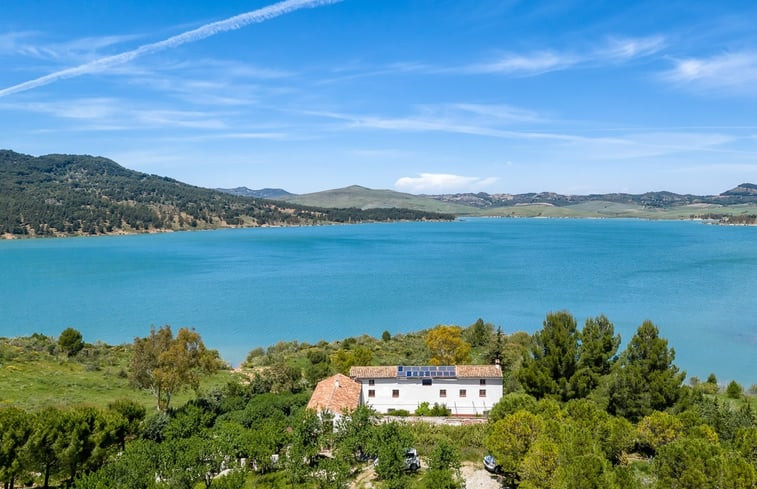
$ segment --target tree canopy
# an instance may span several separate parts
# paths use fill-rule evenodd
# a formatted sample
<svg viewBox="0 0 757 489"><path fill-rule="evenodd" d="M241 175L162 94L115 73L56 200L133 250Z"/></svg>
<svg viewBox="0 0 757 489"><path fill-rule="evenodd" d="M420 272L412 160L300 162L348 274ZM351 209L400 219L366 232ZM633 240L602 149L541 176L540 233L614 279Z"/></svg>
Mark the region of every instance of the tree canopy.
<svg viewBox="0 0 757 489"><path fill-rule="evenodd" d="M431 353L431 365L450 365L463 364L470 361L470 356L471 346L462 337L462 329L458 326L439 325L429 331L425 338L425 342Z"/></svg>
<svg viewBox="0 0 757 489"><path fill-rule="evenodd" d="M197 389L202 375L211 373L223 365L216 350L207 350L198 332L185 328L180 328L175 338L169 325L156 330L152 328L149 336L144 338L135 338L129 376L131 384L152 391L156 397L158 410L168 409L172 395L187 387Z"/></svg>

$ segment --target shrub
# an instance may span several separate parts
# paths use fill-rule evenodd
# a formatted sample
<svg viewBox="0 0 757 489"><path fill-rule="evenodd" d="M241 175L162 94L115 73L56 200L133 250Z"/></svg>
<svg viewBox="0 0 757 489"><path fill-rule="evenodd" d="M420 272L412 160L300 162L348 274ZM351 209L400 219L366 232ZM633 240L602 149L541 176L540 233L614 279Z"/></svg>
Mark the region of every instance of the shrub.
<svg viewBox="0 0 757 489"><path fill-rule="evenodd" d="M82 334L76 329L69 327L62 332L58 340L58 344L62 351L66 353L68 357L74 356L80 352L84 346Z"/></svg>
<svg viewBox="0 0 757 489"><path fill-rule="evenodd" d="M434 403L433 407L429 407L429 402L422 402L415 411L415 416L449 416L451 413L451 409L447 408L446 405L442 404Z"/></svg>
<svg viewBox="0 0 757 489"><path fill-rule="evenodd" d="M733 399L737 399L741 397L743 393L743 387L733 379L728 385L726 389L726 393L728 397Z"/></svg>

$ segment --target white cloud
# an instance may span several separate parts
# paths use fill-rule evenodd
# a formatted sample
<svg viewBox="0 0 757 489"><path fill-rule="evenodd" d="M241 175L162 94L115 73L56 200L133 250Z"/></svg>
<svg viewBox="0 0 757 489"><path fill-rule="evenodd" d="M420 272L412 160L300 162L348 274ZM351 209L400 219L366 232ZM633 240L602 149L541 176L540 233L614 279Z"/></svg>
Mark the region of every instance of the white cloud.
<svg viewBox="0 0 757 489"><path fill-rule="evenodd" d="M757 51L743 51L739 52L727 53L707 58L691 58L676 60L674 68L662 73L662 78L667 81L679 84L686 84L705 89L713 89L728 88L742 90L754 91L757 80Z"/></svg>
<svg viewBox="0 0 757 489"><path fill-rule="evenodd" d="M493 73L520 75L536 75L548 72L565 69L580 62L581 59L573 55L566 53L560 53L545 51L523 55L519 54L507 54L489 62L473 64L464 67L462 71L471 74L495 74Z"/></svg>
<svg viewBox="0 0 757 489"><path fill-rule="evenodd" d="M649 56L662 50L666 44L665 40L661 35L641 38L611 38L605 47L599 49L598 54L602 57L610 60L625 61L635 58Z"/></svg>
<svg viewBox="0 0 757 489"><path fill-rule="evenodd" d="M465 74L501 74L517 76L533 76L555 71L565 70L574 67L594 66L610 63L626 62L637 58L646 57L657 53L665 47L666 42L663 36L650 36L637 38L610 38L605 43L589 49L566 51L545 50L526 53L507 53L487 62L481 62L446 70L438 70L442 72L450 71Z"/></svg>
<svg viewBox="0 0 757 489"><path fill-rule="evenodd" d="M122 65L144 55L180 46L184 44L204 39L220 33L240 29L250 24L263 22L282 15L304 8L311 8L339 2L342 0L285 0L275 4L219 21L208 24L161 41L143 45L130 51L111 56L106 56L78 66L62 70L0 90L0 97L46 85L56 81L88 74L104 72L115 66Z"/></svg>
<svg viewBox="0 0 757 489"><path fill-rule="evenodd" d="M482 189L490 186L497 182L498 178L494 177L488 177L484 178L463 176L451 174L431 173L422 173L417 177L403 177L398 179L395 183L395 188L401 191L412 193L429 193L452 192L476 192Z"/></svg>

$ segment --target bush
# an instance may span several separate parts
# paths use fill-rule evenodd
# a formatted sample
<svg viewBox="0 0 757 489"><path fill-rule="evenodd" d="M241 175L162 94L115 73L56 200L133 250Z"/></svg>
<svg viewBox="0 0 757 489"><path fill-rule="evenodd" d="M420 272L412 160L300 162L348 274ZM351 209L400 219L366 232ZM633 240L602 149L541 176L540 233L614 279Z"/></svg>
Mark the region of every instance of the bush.
<svg viewBox="0 0 757 489"><path fill-rule="evenodd" d="M390 409L387 414L392 416L396 416L405 417L410 415L409 411L405 409Z"/></svg>
<svg viewBox="0 0 757 489"><path fill-rule="evenodd" d="M736 399L740 398L743 394L743 387L738 383L734 380L729 383L726 389L726 393L728 397L732 399Z"/></svg>
<svg viewBox="0 0 757 489"><path fill-rule="evenodd" d="M422 402L415 411L415 416L449 416L451 413L451 409L447 408L443 403L442 405L435 403L433 407L430 407L428 402Z"/></svg>
<svg viewBox="0 0 757 489"><path fill-rule="evenodd" d="M84 346L82 334L76 329L69 327L62 332L58 340L58 344L63 352L64 352L70 357L74 356L80 352Z"/></svg>

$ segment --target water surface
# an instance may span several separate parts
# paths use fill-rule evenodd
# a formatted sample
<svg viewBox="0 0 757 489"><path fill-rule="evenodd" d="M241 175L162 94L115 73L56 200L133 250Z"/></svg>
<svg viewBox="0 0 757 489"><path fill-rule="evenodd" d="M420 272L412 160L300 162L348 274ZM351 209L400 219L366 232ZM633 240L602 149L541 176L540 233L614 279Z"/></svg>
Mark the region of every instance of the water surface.
<svg viewBox="0 0 757 489"><path fill-rule="evenodd" d="M0 242L0 335L11 336L40 332L56 336L68 325L81 330L87 341L128 342L149 332L150 325L195 326L209 347L219 349L226 360L239 364L251 348L291 339L313 342L367 333L378 337L384 330L397 333L450 323L468 325L480 317L509 331L539 329L547 311L567 309L582 323L588 317L606 313L626 342L645 319L652 319L677 352L677 363L691 375L704 377L713 370L721 381L733 378L747 385L757 382L757 228L712 226L693 222L654 222L633 220L510 219L471 219L454 222L373 224L348 226L248 229L109 237L51 239Z"/></svg>

